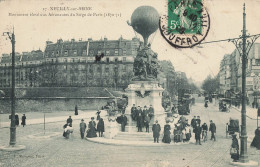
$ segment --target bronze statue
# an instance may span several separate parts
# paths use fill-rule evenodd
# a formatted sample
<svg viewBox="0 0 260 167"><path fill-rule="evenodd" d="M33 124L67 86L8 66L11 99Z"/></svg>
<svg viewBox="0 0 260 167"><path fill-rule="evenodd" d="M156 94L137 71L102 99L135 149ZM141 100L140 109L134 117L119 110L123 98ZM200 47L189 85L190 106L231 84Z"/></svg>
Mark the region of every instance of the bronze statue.
<svg viewBox="0 0 260 167"><path fill-rule="evenodd" d="M144 43L140 42L140 46L138 50L138 53L134 61L133 69L134 73L134 78L133 76L132 80L156 80L157 78L158 70L159 66L157 58L157 53L153 52L150 47L151 43L147 44L149 36L157 30L159 26L159 15L157 11L153 7L149 6L141 6L136 9L133 13L131 17L131 24L128 20L128 24L133 27L134 31L142 35L143 39L144 39Z"/></svg>

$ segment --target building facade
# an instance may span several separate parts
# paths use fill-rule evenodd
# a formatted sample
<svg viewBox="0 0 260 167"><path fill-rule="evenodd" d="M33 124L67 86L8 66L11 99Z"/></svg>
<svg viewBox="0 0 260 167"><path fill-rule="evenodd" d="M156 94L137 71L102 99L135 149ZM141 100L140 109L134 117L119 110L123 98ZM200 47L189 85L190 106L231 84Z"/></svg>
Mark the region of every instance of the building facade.
<svg viewBox="0 0 260 167"><path fill-rule="evenodd" d="M90 38L86 41L76 41L73 39L70 41L64 41L60 39L55 43L47 40L45 51L38 50L30 52L16 53L15 59L16 77L16 87L67 87L82 86L109 87L122 88L127 86L133 75L133 62L140 44L139 38L134 38L131 40L126 40L121 37L117 40L109 40L105 38L101 40L95 41ZM0 68L0 87L11 87L11 55L5 54L1 57ZM96 61L96 56L100 57L100 60Z"/></svg>
<svg viewBox="0 0 260 167"><path fill-rule="evenodd" d="M242 63L241 56L236 49L231 54L227 55L224 56L220 64L220 69L219 73L220 77L220 93L223 94L228 91L237 92L241 92L242 88ZM254 91L260 91L260 84L259 80L260 74L260 43L255 43L252 47L248 55L246 70L246 88L247 92Z"/></svg>

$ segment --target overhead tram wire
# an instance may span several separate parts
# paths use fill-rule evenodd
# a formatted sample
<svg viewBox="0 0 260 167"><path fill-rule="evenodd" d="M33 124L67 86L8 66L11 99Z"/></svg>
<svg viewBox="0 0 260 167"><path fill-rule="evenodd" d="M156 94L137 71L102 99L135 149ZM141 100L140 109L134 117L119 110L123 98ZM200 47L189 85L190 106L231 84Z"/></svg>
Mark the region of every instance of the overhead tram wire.
<svg viewBox="0 0 260 167"><path fill-rule="evenodd" d="M241 36L237 38L234 38L225 39L221 40L211 41L200 43L199 45L212 43L221 42L229 41L237 39L242 39L242 36ZM257 34L253 35L247 35L246 38L255 36L260 35L260 34Z"/></svg>

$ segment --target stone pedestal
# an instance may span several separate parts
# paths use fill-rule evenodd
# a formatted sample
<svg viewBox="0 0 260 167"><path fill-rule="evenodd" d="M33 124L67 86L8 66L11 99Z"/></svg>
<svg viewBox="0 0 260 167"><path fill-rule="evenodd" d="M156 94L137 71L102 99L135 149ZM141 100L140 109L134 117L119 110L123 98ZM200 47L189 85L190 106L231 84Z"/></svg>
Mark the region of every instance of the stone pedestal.
<svg viewBox="0 0 260 167"><path fill-rule="evenodd" d="M114 120L116 119L113 119L107 118L111 120L110 121L106 121L105 124L105 128L104 137L110 139L114 138L118 133L119 131L119 124Z"/></svg>
<svg viewBox="0 0 260 167"><path fill-rule="evenodd" d="M149 108L151 104L152 105L154 109L154 118L150 121L151 126L153 124L155 120L158 120L161 125L161 126L165 124L165 120L166 114L165 116L164 110L162 106L162 93L164 90L163 88L159 86L157 81L133 81L132 83L128 85L128 87L126 91L128 95L128 105L125 113L128 119L128 127L129 125L128 131L131 132L132 130L135 131L135 128L131 128L131 126L136 126L136 123L133 123L131 116L131 107L132 107L134 103L136 107L141 105L142 109L145 105Z"/></svg>

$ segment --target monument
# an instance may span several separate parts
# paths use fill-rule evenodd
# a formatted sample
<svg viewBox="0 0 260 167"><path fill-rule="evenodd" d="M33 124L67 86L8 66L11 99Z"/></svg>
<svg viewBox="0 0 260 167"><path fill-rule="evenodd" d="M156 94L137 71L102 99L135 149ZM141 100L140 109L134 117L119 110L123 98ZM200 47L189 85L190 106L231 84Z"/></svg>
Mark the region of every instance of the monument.
<svg viewBox="0 0 260 167"><path fill-rule="evenodd" d="M159 27L159 15L157 11L153 7L149 6L143 6L136 8L131 17L131 23L127 22L133 28L135 32L139 33L143 38L144 42L140 44L138 52L133 65L134 76L131 82L126 89L128 96L128 105L126 109L126 115L128 118L128 131L135 131L135 123L132 119L131 114L131 108L135 103L135 106L139 106L143 107L152 105L154 109L153 117L150 123L151 125L155 120L159 120L162 125L165 123L165 115L164 110L162 106L162 93L164 90L159 84L157 77L159 66L157 58L157 54L151 50L151 43L148 44L148 39L150 35L156 31Z"/></svg>

